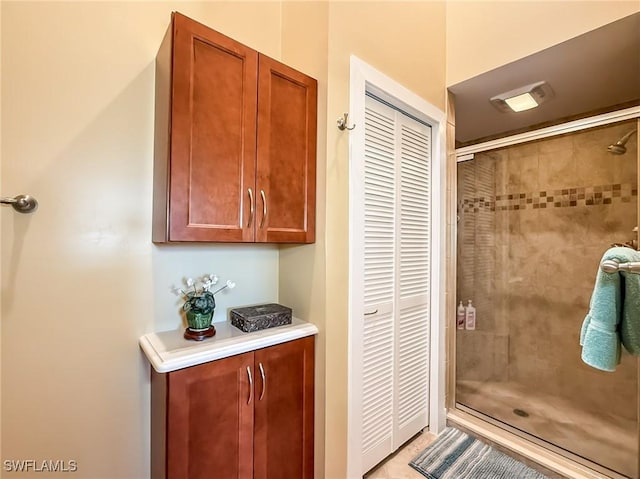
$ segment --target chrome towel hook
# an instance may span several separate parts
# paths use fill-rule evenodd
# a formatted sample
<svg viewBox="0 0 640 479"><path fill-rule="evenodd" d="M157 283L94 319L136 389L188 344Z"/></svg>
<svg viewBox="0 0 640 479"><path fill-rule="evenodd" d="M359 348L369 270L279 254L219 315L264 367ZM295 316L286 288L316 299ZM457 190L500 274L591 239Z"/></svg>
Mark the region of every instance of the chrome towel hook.
<svg viewBox="0 0 640 479"><path fill-rule="evenodd" d="M337 120L337 124L338 128L342 131L346 129L347 130L352 130L354 129L356 125L354 123L351 127L347 126L348 124L348 116L349 114L345 112L342 118L338 118Z"/></svg>
<svg viewBox="0 0 640 479"><path fill-rule="evenodd" d="M37 200L33 197L29 195L19 195L13 198L0 198L0 204L11 205L17 212L24 213L30 213L34 212L38 208L38 204Z"/></svg>

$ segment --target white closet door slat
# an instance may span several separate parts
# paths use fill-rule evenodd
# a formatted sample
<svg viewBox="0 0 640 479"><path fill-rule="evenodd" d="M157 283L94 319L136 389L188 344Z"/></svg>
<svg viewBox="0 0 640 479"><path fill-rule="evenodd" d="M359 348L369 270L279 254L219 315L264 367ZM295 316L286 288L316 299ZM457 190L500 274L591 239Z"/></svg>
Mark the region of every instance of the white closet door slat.
<svg viewBox="0 0 640 479"><path fill-rule="evenodd" d="M399 289L401 298L429 291L430 251L430 197L429 193L430 183L430 169L431 133L430 128L415 122L408 121L403 118L400 136L400 155L401 159L400 186L400 285Z"/></svg>
<svg viewBox="0 0 640 479"><path fill-rule="evenodd" d="M399 196L400 224L398 270L399 281L396 356L396 418L394 446L398 447L419 429L427 425L428 413L428 375L430 260L431 251L430 242L431 220L430 209L431 143L431 128L402 116L400 120L400 181Z"/></svg>
<svg viewBox="0 0 640 479"><path fill-rule="evenodd" d="M365 108L364 211L364 310L378 312L364 317L363 347L362 446L363 466L367 471L388 454L393 440L394 336L393 304L395 271L394 253L396 241L394 227L396 219L395 138L394 118L384 112Z"/></svg>

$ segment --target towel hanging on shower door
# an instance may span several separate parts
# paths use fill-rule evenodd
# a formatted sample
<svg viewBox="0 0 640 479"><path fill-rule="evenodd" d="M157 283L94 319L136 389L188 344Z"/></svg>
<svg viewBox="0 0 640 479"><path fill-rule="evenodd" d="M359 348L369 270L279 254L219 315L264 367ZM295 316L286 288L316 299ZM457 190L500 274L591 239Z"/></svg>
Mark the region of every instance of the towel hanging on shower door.
<svg viewBox="0 0 640 479"><path fill-rule="evenodd" d="M595 286L591 298L589 311L582 325L580 337L580 343L582 347L582 360L587 364L597 369L605 371L615 371L616 366L620 363L621 344L632 354L640 356L640 274L623 272L607 273L598 268ZM603 256L601 262L605 260L615 260L621 263L640 261L640 252L625 247L616 247L608 249Z"/></svg>

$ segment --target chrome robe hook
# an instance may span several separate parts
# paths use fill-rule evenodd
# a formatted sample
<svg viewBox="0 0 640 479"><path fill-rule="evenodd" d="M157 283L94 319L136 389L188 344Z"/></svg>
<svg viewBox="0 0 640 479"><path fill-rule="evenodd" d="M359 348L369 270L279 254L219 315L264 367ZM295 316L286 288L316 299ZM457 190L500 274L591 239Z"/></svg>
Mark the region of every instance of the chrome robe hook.
<svg viewBox="0 0 640 479"><path fill-rule="evenodd" d="M347 126L348 124L348 116L349 114L345 112L342 117L337 119L337 124L338 128L342 131L346 129L347 130L352 130L354 129L356 125L354 123L351 127Z"/></svg>

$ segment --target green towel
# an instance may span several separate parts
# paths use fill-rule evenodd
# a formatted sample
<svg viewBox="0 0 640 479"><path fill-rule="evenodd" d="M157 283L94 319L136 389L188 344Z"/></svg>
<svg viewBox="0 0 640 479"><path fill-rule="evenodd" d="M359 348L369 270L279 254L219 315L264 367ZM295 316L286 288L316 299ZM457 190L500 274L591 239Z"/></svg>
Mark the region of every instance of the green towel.
<svg viewBox="0 0 640 479"><path fill-rule="evenodd" d="M631 354L640 355L640 275L626 272L607 273L598 268L596 282L591 299L589 311L583 323L580 336L580 343L582 347L582 360L587 364L595 368L605 371L615 371L616 366L620 363L621 343ZM630 248L616 247L608 250L603 256L601 261L614 259L621 263L640 261L640 253Z"/></svg>

